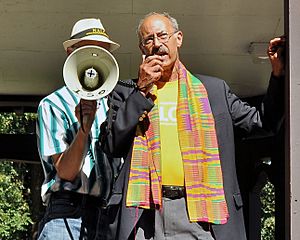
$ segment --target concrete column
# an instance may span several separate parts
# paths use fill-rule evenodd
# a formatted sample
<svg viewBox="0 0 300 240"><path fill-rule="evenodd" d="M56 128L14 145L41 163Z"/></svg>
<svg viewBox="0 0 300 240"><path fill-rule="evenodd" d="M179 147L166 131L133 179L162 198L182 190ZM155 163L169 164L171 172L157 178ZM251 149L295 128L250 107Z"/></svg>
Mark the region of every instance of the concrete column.
<svg viewBox="0 0 300 240"><path fill-rule="evenodd" d="M286 33L288 33L288 44L289 49L288 64L287 84L286 111L286 148L286 169L287 173L286 178L286 223L289 227L287 230L285 239L300 239L300 159L300 0L286 0L285 5L285 23Z"/></svg>

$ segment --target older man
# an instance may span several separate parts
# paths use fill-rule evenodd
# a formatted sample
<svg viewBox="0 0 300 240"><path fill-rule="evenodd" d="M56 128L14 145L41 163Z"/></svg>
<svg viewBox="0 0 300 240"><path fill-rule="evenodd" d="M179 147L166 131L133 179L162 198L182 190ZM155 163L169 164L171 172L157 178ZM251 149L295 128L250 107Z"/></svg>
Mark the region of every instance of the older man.
<svg viewBox="0 0 300 240"><path fill-rule="evenodd" d="M115 220L110 228L116 232L115 239L214 239L239 240L246 239L242 207L242 201L236 175L233 127L244 128L249 132L256 128L271 126L275 128L283 113L283 85L284 65L281 55L282 48L275 47L284 45L284 40L279 38L272 40L269 47L269 54L273 70L267 94L263 104L263 111L250 106L233 94L223 80L190 73L180 60L178 51L183 41L183 33L179 30L177 21L166 13L149 13L140 23L138 28L139 46L144 58L139 68L139 75L136 81L121 82L110 96L108 119L102 126L101 139L103 149L114 156L125 157L125 163L115 187L113 196L115 203Z"/></svg>

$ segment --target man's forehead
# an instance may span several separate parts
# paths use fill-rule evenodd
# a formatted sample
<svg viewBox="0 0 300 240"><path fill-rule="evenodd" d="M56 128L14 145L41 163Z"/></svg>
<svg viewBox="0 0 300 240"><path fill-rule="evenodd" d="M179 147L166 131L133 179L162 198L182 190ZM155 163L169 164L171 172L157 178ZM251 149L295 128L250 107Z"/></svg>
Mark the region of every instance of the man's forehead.
<svg viewBox="0 0 300 240"><path fill-rule="evenodd" d="M173 28L171 23L169 19L163 16L159 15L154 15L147 17L144 21L141 27L141 31L142 35L144 35L156 33L160 32L167 31L171 30Z"/></svg>

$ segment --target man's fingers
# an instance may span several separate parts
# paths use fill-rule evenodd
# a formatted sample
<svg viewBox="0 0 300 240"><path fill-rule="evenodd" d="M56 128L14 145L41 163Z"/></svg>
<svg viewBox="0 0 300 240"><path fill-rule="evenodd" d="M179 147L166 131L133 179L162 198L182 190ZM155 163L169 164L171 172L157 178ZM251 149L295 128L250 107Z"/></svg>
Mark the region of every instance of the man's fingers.
<svg viewBox="0 0 300 240"><path fill-rule="evenodd" d="M162 57L158 55L144 56L143 54L143 61L141 65L140 64L139 75L139 79L137 84L140 90L145 88L148 92L148 88L150 89L152 85L160 79L162 75L163 71L163 64Z"/></svg>
<svg viewBox="0 0 300 240"><path fill-rule="evenodd" d="M146 57L145 58L143 62L145 64L152 64L150 65L157 64L161 64L162 62L162 57L158 55L154 55Z"/></svg>
<svg viewBox="0 0 300 240"><path fill-rule="evenodd" d="M81 114L83 115L87 115L94 114L95 110L96 112L97 106L97 102L95 101L81 99L79 104L80 105L76 106L75 111L78 115L79 114L81 110Z"/></svg>
<svg viewBox="0 0 300 240"><path fill-rule="evenodd" d="M281 47L285 46L285 38L275 38L271 40L270 39L269 50L270 50L274 51L278 49L278 47Z"/></svg>
<svg viewBox="0 0 300 240"><path fill-rule="evenodd" d="M269 44L267 52L271 60L278 58L279 58L284 55L285 47L286 38L283 36L279 37L278 37L271 39Z"/></svg>
<svg viewBox="0 0 300 240"><path fill-rule="evenodd" d="M159 70L159 72L163 71L163 66L161 65L156 65L152 67L153 71L154 72L158 72Z"/></svg>

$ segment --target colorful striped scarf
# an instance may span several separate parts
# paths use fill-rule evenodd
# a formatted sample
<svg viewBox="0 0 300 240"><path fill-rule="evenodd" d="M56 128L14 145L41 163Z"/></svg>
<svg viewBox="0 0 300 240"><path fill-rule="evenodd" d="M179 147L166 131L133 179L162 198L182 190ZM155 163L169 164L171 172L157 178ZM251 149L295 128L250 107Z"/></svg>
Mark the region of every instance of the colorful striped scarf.
<svg viewBox="0 0 300 240"><path fill-rule="evenodd" d="M229 216L226 202L224 194L222 173L214 120L206 90L200 80L187 71L183 64L179 62L178 73L178 93L179 95L177 105L177 125L180 148L183 162L188 213L190 221L194 222L199 221L208 222L216 224L222 224L226 223ZM160 145L159 122L159 111L156 103L148 116L149 123L146 130L143 134L139 134L135 137L129 179L126 203L127 207L156 208L162 207L162 192L160 164ZM157 96L157 89L155 85L152 90L152 94Z"/></svg>

